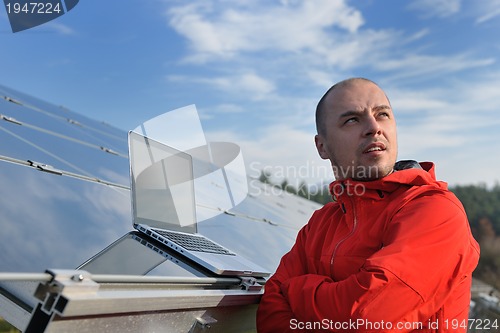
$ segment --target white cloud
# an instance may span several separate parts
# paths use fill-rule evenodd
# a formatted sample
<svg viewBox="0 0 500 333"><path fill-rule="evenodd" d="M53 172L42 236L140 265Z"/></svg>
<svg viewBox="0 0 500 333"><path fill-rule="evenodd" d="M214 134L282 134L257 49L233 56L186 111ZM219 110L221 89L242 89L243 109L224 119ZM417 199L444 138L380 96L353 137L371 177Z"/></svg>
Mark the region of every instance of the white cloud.
<svg viewBox="0 0 500 333"><path fill-rule="evenodd" d="M479 24L489 21L496 17L500 15L500 1L496 0L486 0L482 1L473 2L476 7L477 16L476 23Z"/></svg>
<svg viewBox="0 0 500 333"><path fill-rule="evenodd" d="M439 176L453 184L462 184L484 182L491 185L500 178L491 164L498 163L495 152L499 150L500 134L497 129L500 125L500 120L496 115L496 109L500 102L500 96L495 90L500 84L497 73L492 74L475 79L483 83L472 85L468 82L459 81L445 85L430 86L424 89L388 87L386 91L395 110L398 124L399 154L400 159L430 160L436 162ZM314 132L312 127L301 129L299 124L313 119L313 115L307 115L305 110L312 110L312 102L303 101L303 113L293 111L291 115L280 122L273 122L258 127L250 138L227 129L217 132L210 132L210 140L232 141L240 144L248 169L254 177L264 166L275 172L286 171L288 179L294 180L294 171L303 170L298 177L311 183L331 179L328 162L320 159L315 149L313 140ZM278 105L278 109L286 106Z"/></svg>
<svg viewBox="0 0 500 333"><path fill-rule="evenodd" d="M63 24L51 21L51 22L46 23L41 27L47 28L47 29L62 35L71 35L76 34L74 30L68 26Z"/></svg>
<svg viewBox="0 0 500 333"><path fill-rule="evenodd" d="M235 66L240 73L245 70L251 73L240 79L239 84L251 87L259 87L257 96L262 96L278 89L278 79L288 83L288 78L301 76L309 79L312 84L324 86L333 73L348 73L364 68L390 74L392 80L429 75L433 76L458 72L469 69L488 66L494 63L494 59L485 57L479 58L469 53L434 55L418 53L414 44L431 33L427 27L408 35L402 31L363 28L364 20L361 12L341 1L316 0L312 1L282 1L280 5L263 2L230 4L224 1L224 8L220 1L204 1L169 9L170 25L189 42L191 52L183 59L201 64L208 62L219 64L226 70ZM442 1L438 3L439 13L452 13L459 10L460 2ZM217 77L206 82L222 88L233 86L225 78ZM421 1L418 8L429 6L429 2ZM265 81L260 80L265 76Z"/></svg>
<svg viewBox="0 0 500 333"><path fill-rule="evenodd" d="M329 87L335 83L334 77L341 77L341 74L336 74L322 70L316 69L311 69L313 70L309 70L306 74L308 78L318 86L320 86Z"/></svg>
<svg viewBox="0 0 500 333"><path fill-rule="evenodd" d="M420 159L434 159L443 165L442 171L458 180L458 163L470 167L471 159L482 161L487 157L477 154L488 150L483 145L490 140L500 140L500 135L492 133L491 126L498 122L492 117L496 106L500 104L498 73L493 72L497 60L489 55L479 55L465 46L454 51L433 47L438 43L430 28L408 31L393 29L375 29L366 26L361 12L341 1L309 1L282 0L280 4L258 1L224 2L225 7L217 11L221 1L198 2L194 5L176 7L169 12L171 26L189 42L190 52L186 57L191 61L196 59L200 68L208 61L213 74L218 68L222 74L205 78L201 72L197 77L177 77L177 79L202 84L227 92L232 98L241 97L243 111L258 109L261 116L266 111L269 118L249 140L244 134L227 131L217 133L242 144L244 156L266 165L285 165L300 166L306 161L322 162L317 155L312 139L314 134L313 117L311 113L323 91L333 83L349 76L377 75L382 83L388 83L386 90L400 120L400 147L404 157ZM417 1L410 9L426 13L427 17L449 17L453 15L470 15L459 1ZM495 179L491 171L475 179ZM262 103L257 106L250 103L257 100ZM446 162L447 156L456 163ZM490 70L490 75L480 74ZM474 15L481 17L477 9Z"/></svg>
<svg viewBox="0 0 500 333"><path fill-rule="evenodd" d="M473 119L478 119L486 126L496 121L497 116L487 122L482 118L486 117L490 117L494 115L498 112L498 105L500 105L500 96L497 89L500 85L500 73L497 69L486 73L478 74L474 77L462 80L439 81L431 82L423 87L419 86L414 88L401 88L397 86L390 86L385 88L386 91L396 112L406 114L420 114L428 112L442 112L452 114L464 114L470 117L466 124L474 123Z"/></svg>
<svg viewBox="0 0 500 333"><path fill-rule="evenodd" d="M423 18L434 18L432 17L445 18L459 14L464 16L462 17L475 17L475 24L481 24L493 19L500 15L500 0L468 1L464 2L461 0L414 0L406 7L410 10L420 12Z"/></svg>
<svg viewBox="0 0 500 333"><path fill-rule="evenodd" d="M209 111L217 113L230 114L237 114L245 112L244 108L242 106L234 104L229 104L225 103L216 106Z"/></svg>
<svg viewBox="0 0 500 333"><path fill-rule="evenodd" d="M389 97L396 116L407 114L413 114L419 112L438 109L442 109L448 106L447 102L441 99L429 95L424 92L420 91L395 91L393 92L387 92ZM394 98L390 97L394 95Z"/></svg>
<svg viewBox="0 0 500 333"><path fill-rule="evenodd" d="M423 17L427 18L430 17L438 17L442 18L451 16L460 12L461 6L461 0L415 0L408 5L408 9L418 11L422 13Z"/></svg>
<svg viewBox="0 0 500 333"><path fill-rule="evenodd" d="M173 75L167 76L167 80L172 81L192 83L200 83L210 87L218 89L218 90L241 96L253 100L259 100L274 92L276 88L274 83L272 81L252 72L244 72L246 73L235 74L228 76L207 77L185 76Z"/></svg>
<svg viewBox="0 0 500 333"><path fill-rule="evenodd" d="M242 89L255 94L258 98L273 92L276 89L273 83L253 73L248 73L243 75L239 78L239 82L231 82L228 84L238 84Z"/></svg>
<svg viewBox="0 0 500 333"><path fill-rule="evenodd" d="M415 159L421 161L431 161L435 163L438 178L453 184L476 184L481 182L491 186L496 182L500 181L500 175L495 167L499 160L495 156L496 152L500 150L500 136L490 129L481 131L479 130L469 131L466 123L459 127L463 130L444 125L442 130L438 124L429 128L424 124L417 126L409 124L398 128L399 152L399 159Z"/></svg>
<svg viewBox="0 0 500 333"><path fill-rule="evenodd" d="M421 39L430 34L430 29L426 28L425 28L418 31L412 35L407 38L405 42L407 43L416 41Z"/></svg>
<svg viewBox="0 0 500 333"><path fill-rule="evenodd" d="M452 73L474 68L486 67L495 63L495 58L490 58L476 59L472 56L465 53L453 55L442 55L433 56L408 53L400 58L388 58L373 65L378 69L385 72L393 72L396 74L388 75L392 80L410 77L424 77L428 79L431 77L448 73Z"/></svg>
<svg viewBox="0 0 500 333"><path fill-rule="evenodd" d="M317 153L314 142L314 133L294 128L287 123L277 125L262 126L256 130L255 136L249 139L243 137L239 134L229 130L213 132L208 133L207 136L211 141L229 141L237 143L241 147L248 174L253 177L258 177L261 170L269 170L275 177L278 182L285 178L293 184L302 180L304 180L309 183L314 183L333 178L329 162L322 160Z"/></svg>
<svg viewBox="0 0 500 333"><path fill-rule="evenodd" d="M499 161L496 153L500 148L500 134L498 130L500 126L500 119L496 116L500 99L497 88L500 84L497 72L477 77L474 81L457 81L446 84L441 83L436 87L429 87L412 91L407 89L388 89L389 97L394 96L392 100L398 122L398 133L400 158L407 159L430 160L436 162L439 176L452 184L466 184L482 182L491 185L500 180L500 176L494 167Z"/></svg>
<svg viewBox="0 0 500 333"><path fill-rule="evenodd" d="M326 28L336 28L349 33L354 33L363 25L363 19L360 12L349 6L342 0L311 0L302 2L284 2L279 6L273 6L266 2L255 2L252 7L225 6L221 6L215 10L216 5L221 5L220 1L209 2L205 1L193 4L171 8L168 12L170 25L180 34L186 37L189 41L192 49L195 53L190 60L205 61L213 57L231 57L240 52L252 52L269 50L294 51L316 48L329 38Z"/></svg>

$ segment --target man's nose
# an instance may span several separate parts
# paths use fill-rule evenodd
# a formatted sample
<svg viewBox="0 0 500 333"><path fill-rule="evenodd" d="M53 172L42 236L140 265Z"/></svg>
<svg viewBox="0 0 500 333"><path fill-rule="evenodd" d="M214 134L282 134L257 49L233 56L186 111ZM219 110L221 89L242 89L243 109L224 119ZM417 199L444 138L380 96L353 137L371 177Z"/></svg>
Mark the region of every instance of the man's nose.
<svg viewBox="0 0 500 333"><path fill-rule="evenodd" d="M372 136L381 134L381 127L379 123L375 117L371 116L368 116L366 120L364 132L364 136Z"/></svg>

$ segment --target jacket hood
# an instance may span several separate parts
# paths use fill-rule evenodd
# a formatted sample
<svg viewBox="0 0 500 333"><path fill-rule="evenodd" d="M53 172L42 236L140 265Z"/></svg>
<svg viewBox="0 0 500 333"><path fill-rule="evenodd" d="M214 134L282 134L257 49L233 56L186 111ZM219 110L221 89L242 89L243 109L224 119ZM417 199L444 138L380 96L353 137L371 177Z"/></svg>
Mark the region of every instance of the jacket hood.
<svg viewBox="0 0 500 333"><path fill-rule="evenodd" d="M416 186L433 185L443 189L447 189L447 184L436 180L434 163L430 162L419 162L409 160L399 161L395 164L394 171L383 178L371 181L364 181L354 180L350 178L345 180L337 180L331 183L329 188L334 200L340 195L344 193L354 193L359 195L359 189L362 188L363 192L362 196L371 196L375 193L379 197L384 197L384 193L391 193L403 185L410 186Z"/></svg>

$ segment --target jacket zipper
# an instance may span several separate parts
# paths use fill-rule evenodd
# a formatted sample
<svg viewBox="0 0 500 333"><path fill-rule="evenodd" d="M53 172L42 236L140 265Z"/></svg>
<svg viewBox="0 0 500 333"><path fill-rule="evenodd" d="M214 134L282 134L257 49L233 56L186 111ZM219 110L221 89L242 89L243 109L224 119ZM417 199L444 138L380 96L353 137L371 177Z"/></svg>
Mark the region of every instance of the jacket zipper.
<svg viewBox="0 0 500 333"><path fill-rule="evenodd" d="M347 235L337 243L332 254L330 265L330 272L332 276L333 274L333 265L335 256L338 249L340 245L353 235L356 229L357 225L357 216L354 204L352 199L350 197L353 213L353 227L350 233Z"/></svg>

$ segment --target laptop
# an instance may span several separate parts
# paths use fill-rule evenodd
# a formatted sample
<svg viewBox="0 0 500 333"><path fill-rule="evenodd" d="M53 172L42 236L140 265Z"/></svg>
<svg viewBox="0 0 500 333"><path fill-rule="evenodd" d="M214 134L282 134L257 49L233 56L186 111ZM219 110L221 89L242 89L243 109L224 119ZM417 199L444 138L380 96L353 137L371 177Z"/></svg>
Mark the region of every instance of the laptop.
<svg viewBox="0 0 500 333"><path fill-rule="evenodd" d="M80 270L84 270L94 274L113 274L136 275L145 275L151 272L154 274L167 274L171 276L205 277L210 276L215 276L213 273L196 265L190 260L169 249L164 245L135 230L129 232L97 254L87 260L76 269Z"/></svg>
<svg viewBox="0 0 500 333"><path fill-rule="evenodd" d="M132 131L128 134L133 225L135 229L191 260L217 275L230 276L244 276L265 277L271 275L265 269L225 247L211 240L197 232L196 207L194 184L193 159L191 155Z"/></svg>

